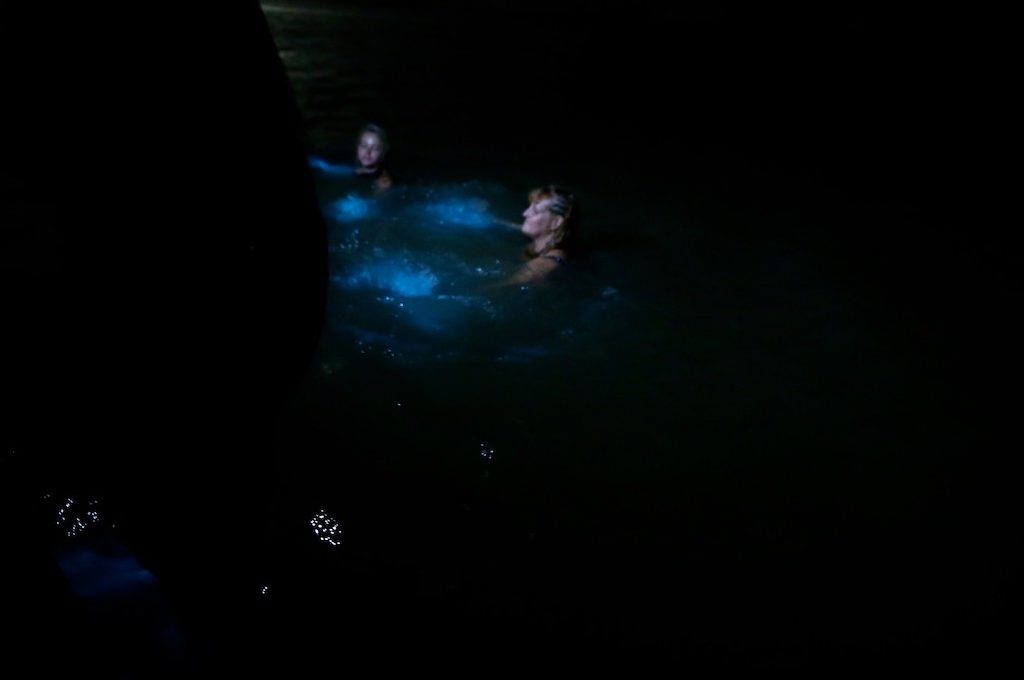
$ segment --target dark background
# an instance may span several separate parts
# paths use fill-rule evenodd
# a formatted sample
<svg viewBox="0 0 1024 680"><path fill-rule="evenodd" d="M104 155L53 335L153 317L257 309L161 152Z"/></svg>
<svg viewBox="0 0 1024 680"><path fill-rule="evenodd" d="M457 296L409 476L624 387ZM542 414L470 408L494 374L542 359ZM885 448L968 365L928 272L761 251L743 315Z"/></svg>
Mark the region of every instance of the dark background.
<svg viewBox="0 0 1024 680"><path fill-rule="evenodd" d="M594 595L575 602L584 618L602 610L645 619L618 631L584 627L569 633L553 618L535 632L537 655L599 663L598 646L616 661L666 657L712 665L876 664L883 661L930 665L994 663L1008 647L1015 536L1012 468L1019 366L1013 230L988 214L996 188L987 171L995 118L987 84L1000 42L986 22L955 15L847 7L734 10L709 4L654 9L635 3L527 3L375 3L368 11L430 12L431 39L458 45L430 61L430 41L410 38L408 73L435 97L397 95L392 104L417 111L428 133L410 148L453 147L468 166L512 152L545 161L600 159L617 167L636 194L682 192L692 218L752 243L782 242L809 250L859 289L880 320L898 327L908 357L920 349L947 399L933 417L958 419L963 438L945 450L927 515L894 520L892 531L868 536L869 525L820 526L808 510L763 505L751 480L751 514L798 527L815 549L779 549L770 534L713 514L715 492L644 515L653 525L615 560L625 578L606 585L607 567L578 577ZM209 522L238 503L258 508L273 496L271 426L312 357L323 313L326 242L304 156L304 131L261 16L249 4L237 11L204 7L198 15L177 7L20 9L5 20L3 197L5 507L15 582L24 585L12 614L26 643L63 637L53 621L69 616L88 627L25 510L35 491L21 482L40 470L104 494L137 522L130 544L156 572L212 663L262 638L244 594L257 525L226 541ZM379 573L365 575L368 592L347 594L362 615L388 604L365 634L306 599L280 610L320 624L319 643L353 635L367 658L398 648L439 650L452 610L437 613ZM652 543L697 516L711 557L681 574L672 546ZM565 572L605 545L581 528L545 554ZM703 613L682 627L655 619L659 597ZM287 661L303 642L271 613L272 646ZM468 658L518 655L514 646L478 633ZM538 619L505 613L486 619L506 633ZM828 644L803 643L820 628L841 630ZM426 635L410 624L389 629L388 618L424 622ZM771 635L772 614L796 611ZM184 491L193 500L185 510L171 502ZM719 608L707 593L732 592ZM420 161L411 150L405 160L414 174ZM886 601L899 616L886 626ZM847 606L864 596L874 609Z"/></svg>

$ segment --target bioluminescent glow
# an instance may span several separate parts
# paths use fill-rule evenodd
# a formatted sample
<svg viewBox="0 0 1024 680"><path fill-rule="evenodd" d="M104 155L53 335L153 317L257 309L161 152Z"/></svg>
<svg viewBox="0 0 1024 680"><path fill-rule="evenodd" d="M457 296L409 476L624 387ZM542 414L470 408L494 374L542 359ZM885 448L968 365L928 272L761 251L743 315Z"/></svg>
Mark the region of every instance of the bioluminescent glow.
<svg viewBox="0 0 1024 680"><path fill-rule="evenodd" d="M481 310L492 318L496 316L496 312L493 303L485 297L481 296L453 295L441 294L435 298L439 301L449 301L463 306Z"/></svg>
<svg viewBox="0 0 1024 680"><path fill-rule="evenodd" d="M355 175L355 168L351 165L331 163L321 158L312 156L307 159L310 167L330 176L339 177L350 177Z"/></svg>
<svg viewBox="0 0 1024 680"><path fill-rule="evenodd" d="M546 298L534 293L515 298L516 287L502 285L521 265L523 241L502 223L522 209L520 195L511 200L507 188L480 182L428 186L402 185L382 197L370 197L320 174L323 213L328 217L332 291L328 311L335 347L330 359L348 358L357 372L356 362L385 360L411 367L423 362L447 362L466 357L523 365L562 351L555 345L565 343L559 332L572 322L553 307L565 299L554 294ZM337 367L325 361L320 366L323 376L337 376Z"/></svg>
<svg viewBox="0 0 1024 680"><path fill-rule="evenodd" d="M356 339L356 345L360 354L365 355L374 354L378 354L387 358L394 359L398 359L402 358L402 353L386 345L381 346L365 343Z"/></svg>
<svg viewBox="0 0 1024 680"><path fill-rule="evenodd" d="M418 354L428 350L428 345L401 339L392 334L387 334L373 331L349 325L341 325L340 328L355 338L355 344L361 354L374 353L379 347L384 351L390 351L390 355L395 358L399 357L404 353Z"/></svg>
<svg viewBox="0 0 1024 680"><path fill-rule="evenodd" d="M61 569L67 577L76 593L81 597L91 599L129 595L156 583L154 575L141 566L134 557L123 546L117 545L109 553L91 549L77 549L68 551L59 558L58 562Z"/></svg>
<svg viewBox="0 0 1024 680"><path fill-rule="evenodd" d="M493 448L485 441L480 442L480 457L488 461L494 460L493 459L495 452Z"/></svg>
<svg viewBox="0 0 1024 680"><path fill-rule="evenodd" d="M405 297L420 297L430 295L439 284L439 279L429 268L412 263L405 258L360 265L342 281L347 288L363 288L367 287L383 289Z"/></svg>
<svg viewBox="0 0 1024 680"><path fill-rule="evenodd" d="M497 222L488 212L489 205L485 200L477 198L451 198L415 206L411 210L414 217L420 217L420 222L437 225L477 228L489 227Z"/></svg>
<svg viewBox="0 0 1024 680"><path fill-rule="evenodd" d="M85 507L73 498L68 498L57 510L56 526L64 528L68 538L77 536L99 522L99 516L97 508L98 501L91 499ZM44 499L50 496L46 495Z"/></svg>
<svg viewBox="0 0 1024 680"><path fill-rule="evenodd" d="M327 514L323 509L316 513L310 521L310 525L313 529L315 535L322 541L333 547L341 546L342 534L342 529L340 523L333 517Z"/></svg>
<svg viewBox="0 0 1024 680"><path fill-rule="evenodd" d="M329 204L326 211L328 217L341 222L351 222L368 218L375 213L375 202L371 200L361 198L355 195L350 194Z"/></svg>
<svg viewBox="0 0 1024 680"><path fill-rule="evenodd" d="M329 246L328 253L335 253L339 251L346 252L353 252L359 249L361 244L360 235L360 230L357 228L353 228L337 246Z"/></svg>

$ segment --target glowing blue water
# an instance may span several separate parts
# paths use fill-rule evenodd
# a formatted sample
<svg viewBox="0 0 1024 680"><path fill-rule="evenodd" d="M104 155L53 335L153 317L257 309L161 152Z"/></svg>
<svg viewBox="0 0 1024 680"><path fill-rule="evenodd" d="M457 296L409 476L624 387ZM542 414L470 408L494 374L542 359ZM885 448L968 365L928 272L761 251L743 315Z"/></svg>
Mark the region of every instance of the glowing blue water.
<svg viewBox="0 0 1024 680"><path fill-rule="evenodd" d="M459 227L482 228L493 226L497 223L496 218L488 213L488 203L482 199L476 198L447 198L433 202L416 205L411 208L411 213L414 218L419 218L424 225L443 226L450 225Z"/></svg>
<svg viewBox="0 0 1024 680"><path fill-rule="evenodd" d="M523 196L502 186L473 182L452 185L398 186L381 196L364 194L367 188L329 177L319 183L325 215L329 218L332 284L328 343L338 351L326 362L373 359L400 360L406 363L448 361L466 357L519 365L559 355L566 336L560 335L565 323L559 311L532 307L540 299L522 288L501 285L522 265L521 253L526 239L501 223L522 211ZM337 353L350 355L343 360Z"/></svg>
<svg viewBox="0 0 1024 680"><path fill-rule="evenodd" d="M420 297L430 295L439 284L439 279L429 268L413 263L406 259L394 259L360 265L355 270L342 280L344 286L350 288L374 288L386 290L405 297Z"/></svg>
<svg viewBox="0 0 1024 680"><path fill-rule="evenodd" d="M340 222L353 222L369 218L376 212L375 207L375 202L369 199L362 198L353 194L349 194L343 198L335 201L330 204L327 209L327 216Z"/></svg>
<svg viewBox="0 0 1024 680"><path fill-rule="evenodd" d="M354 166L343 164L333 164L319 157L309 157L308 162L311 167L329 176L338 177L349 177L354 176L355 172Z"/></svg>
<svg viewBox="0 0 1024 680"><path fill-rule="evenodd" d="M107 553L94 549L75 549L65 552L59 559L60 568L65 574L79 596L88 599L122 596L131 594L156 583L154 575L141 566L134 557L122 546L117 545Z"/></svg>

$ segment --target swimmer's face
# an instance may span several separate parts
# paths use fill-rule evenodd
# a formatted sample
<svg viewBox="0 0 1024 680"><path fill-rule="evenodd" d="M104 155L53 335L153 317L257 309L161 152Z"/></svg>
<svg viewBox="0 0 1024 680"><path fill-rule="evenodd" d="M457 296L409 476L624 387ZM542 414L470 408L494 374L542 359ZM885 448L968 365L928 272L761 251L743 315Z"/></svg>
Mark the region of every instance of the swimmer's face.
<svg viewBox="0 0 1024 680"><path fill-rule="evenodd" d="M359 162L363 167L370 168L376 168L383 158L385 150L384 144L379 135L373 132L365 132L360 138L357 145L357 157Z"/></svg>
<svg viewBox="0 0 1024 680"><path fill-rule="evenodd" d="M523 213L524 220L521 230L523 234L533 238L538 238L555 232L561 224L563 218L550 212L549 208L553 201L551 198L533 202Z"/></svg>

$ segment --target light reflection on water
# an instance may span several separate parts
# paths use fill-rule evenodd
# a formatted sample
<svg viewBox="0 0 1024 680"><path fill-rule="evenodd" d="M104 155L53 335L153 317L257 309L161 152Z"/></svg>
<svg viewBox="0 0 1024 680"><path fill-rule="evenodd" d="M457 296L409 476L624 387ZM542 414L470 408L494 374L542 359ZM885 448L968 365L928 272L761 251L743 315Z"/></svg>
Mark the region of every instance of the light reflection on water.
<svg viewBox="0 0 1024 680"><path fill-rule="evenodd" d="M332 547L336 547L341 545L343 533L340 522L324 510L321 510L314 514L309 523L313 530L315 536L322 542Z"/></svg>
<svg viewBox="0 0 1024 680"><path fill-rule="evenodd" d="M46 492L39 497L45 512L50 513L59 532L54 548L60 567L78 596L90 600L97 600L135 596L155 585L156 579L117 538L114 524L109 520L99 499L81 495L62 495Z"/></svg>
<svg viewBox="0 0 1024 680"><path fill-rule="evenodd" d="M99 522L99 514L97 508L98 503L97 499L92 499L83 504L75 499L68 497L57 510L57 526L66 530L67 537L71 538L81 534Z"/></svg>
<svg viewBox="0 0 1024 680"><path fill-rule="evenodd" d="M486 441L480 442L480 454L481 458L487 461L492 461L494 457L495 451Z"/></svg>

